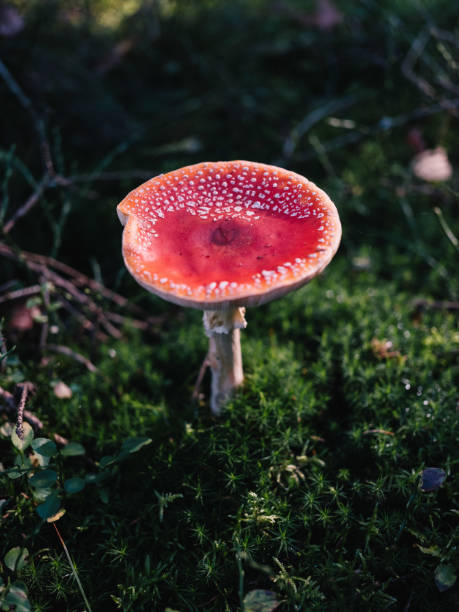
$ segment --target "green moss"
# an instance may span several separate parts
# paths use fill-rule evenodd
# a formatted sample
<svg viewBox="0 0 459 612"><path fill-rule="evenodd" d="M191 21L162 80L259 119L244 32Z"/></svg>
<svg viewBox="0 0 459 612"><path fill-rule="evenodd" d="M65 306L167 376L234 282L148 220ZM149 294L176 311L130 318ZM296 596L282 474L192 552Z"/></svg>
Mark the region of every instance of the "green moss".
<svg viewBox="0 0 459 612"><path fill-rule="evenodd" d="M444 144L453 162L459 156L456 117L441 111L423 116L420 110L432 106L400 68L425 19L453 36L454 2L423 2L423 15L413 2L357 3L336 2L346 19L329 33L304 25L314 3L291 2L291 12L269 2L157 2L157 12L116 14L116 2L76 3L47 3L36 1L21 5L27 17L25 34L2 39L0 47L12 73L39 107L52 108L50 138L56 165L65 176L94 172L91 180L51 188L11 234L18 247L50 254L98 278L158 318L148 334L125 327L122 339L99 340L83 332L77 319L52 302L48 320L59 329L53 341L90 357L99 370L92 373L65 355L47 353L48 362L41 361L38 326L21 336L4 324L7 349L17 344L0 373L0 386L13 392L15 383L30 380L38 389L27 405L45 424L41 435L51 438L55 433L83 445L86 454L51 458L65 515L56 523L70 552L93 610L238 610L246 593L260 588L276 592L282 610L453 610L457 585L441 592L435 580L457 567L457 311L443 303L458 301L457 250L442 228L433 209L439 206L452 232L457 236L457 175L445 184L425 184L412 174L408 131L419 126L428 147ZM114 205L141 180L143 170L151 175L201 160L238 158L281 163L319 183L339 206L344 240L328 270L304 289L247 313L248 328L242 333L245 384L218 421L209 416L209 379L205 377L199 402L192 402L192 390L207 349L199 311L181 309L145 294L123 270ZM25 581L34 610L79 610L84 603L52 524L40 522L30 480L1 474L2 559L12 547L27 546L31 560L17 573L0 564L2 578ZM17 147L1 152L1 218L8 219L15 205L26 200L43 170L23 110L1 82L8 120L3 137ZM423 78L432 79L430 59L453 81L455 67L432 38L416 67ZM2 467L33 469L5 435L0 438ZM15 289L36 283L36 276L5 259L0 265ZM427 467L443 468L447 477L438 491L421 491L419 474ZM132 35L133 48L102 76L97 66ZM150 444L116 462L124 439L151 438ZM348 98L301 134L297 130L306 116ZM61 379L73 389L71 399L57 399L53 387ZM70 495L64 484L71 478L86 479L83 491ZM113 170L117 176L98 180L97 173ZM113 308L99 296L92 295L103 309ZM291 156L285 143L295 141Z"/></svg>

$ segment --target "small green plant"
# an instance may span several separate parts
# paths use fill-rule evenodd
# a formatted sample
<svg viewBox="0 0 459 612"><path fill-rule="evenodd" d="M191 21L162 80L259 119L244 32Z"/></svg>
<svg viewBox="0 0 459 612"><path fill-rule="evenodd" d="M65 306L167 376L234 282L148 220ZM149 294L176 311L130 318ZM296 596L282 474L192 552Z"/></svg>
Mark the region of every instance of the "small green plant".
<svg viewBox="0 0 459 612"><path fill-rule="evenodd" d="M79 472L79 476L67 476L69 471L67 463L69 458L84 456L86 451L83 446L76 442L68 442L60 448L49 438L35 437L33 429L29 423L23 423L20 434L12 424L7 422L0 428L0 434L4 437L9 437L15 457L11 467L3 468L0 478L18 481L21 493L32 500L36 513L41 520L32 534L37 534L43 522L54 523L62 517L66 511L63 505L69 497L81 492L86 486L98 486L100 500L107 504L110 496L107 484L119 469L119 464L145 446L151 443L151 439L146 437L128 438L123 442L119 451L112 455L102 457L100 461L94 463L95 471L84 473ZM27 587L21 582L12 582L9 575L6 583L0 577L0 602L3 611L13 609L19 612L31 610L27 595ZM29 561L29 550L24 546L15 546L4 554L4 563L11 573L21 573ZM89 612L91 608L88 602L76 567L56 526L54 525L77 584Z"/></svg>

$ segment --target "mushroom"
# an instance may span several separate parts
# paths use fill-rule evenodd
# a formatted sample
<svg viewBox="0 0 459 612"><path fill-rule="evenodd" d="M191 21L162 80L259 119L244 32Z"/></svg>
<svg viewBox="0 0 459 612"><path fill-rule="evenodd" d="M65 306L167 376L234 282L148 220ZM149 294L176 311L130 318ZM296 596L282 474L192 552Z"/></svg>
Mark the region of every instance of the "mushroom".
<svg viewBox="0 0 459 612"><path fill-rule="evenodd" d="M211 409L215 415L219 415L229 395L243 382L240 330L246 327L245 307L261 305L302 286L323 270L335 254L341 238L341 225L336 208L324 191L302 176L279 167L247 161L203 162L152 178L129 193L117 207L118 216L124 226L122 251L126 267L138 283L148 290L171 302L204 310L204 327L209 340L208 362L212 370Z"/></svg>

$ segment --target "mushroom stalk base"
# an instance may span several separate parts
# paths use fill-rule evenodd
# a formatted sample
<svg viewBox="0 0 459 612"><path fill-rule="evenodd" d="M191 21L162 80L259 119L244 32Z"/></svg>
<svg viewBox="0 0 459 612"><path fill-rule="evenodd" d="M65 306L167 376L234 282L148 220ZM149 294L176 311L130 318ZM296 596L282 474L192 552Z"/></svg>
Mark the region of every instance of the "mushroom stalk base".
<svg viewBox="0 0 459 612"><path fill-rule="evenodd" d="M212 372L211 395L210 405L212 413L217 416L221 414L222 408L235 389L241 385L243 380L242 356L240 342L240 329L244 329L247 324L244 317L245 308L235 308L224 311L204 311L203 321L206 334L209 338L209 349L208 360Z"/></svg>

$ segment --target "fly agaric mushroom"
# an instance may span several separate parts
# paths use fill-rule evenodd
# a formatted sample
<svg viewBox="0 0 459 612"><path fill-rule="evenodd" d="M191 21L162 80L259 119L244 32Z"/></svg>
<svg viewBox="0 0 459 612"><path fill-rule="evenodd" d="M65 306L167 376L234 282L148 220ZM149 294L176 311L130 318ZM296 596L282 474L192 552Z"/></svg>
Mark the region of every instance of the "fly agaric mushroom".
<svg viewBox="0 0 459 612"><path fill-rule="evenodd" d="M263 304L302 286L323 270L337 250L341 236L341 226L337 210L327 195L307 179L293 172L265 164L243 161L202 163L182 168L153 178L129 193L116 209L124 227L122 251L126 266L137 282L148 290L171 302L204 310L204 327L209 340L208 361L212 371L211 411L218 415L228 397L243 381L240 330L246 327L245 307Z"/></svg>

